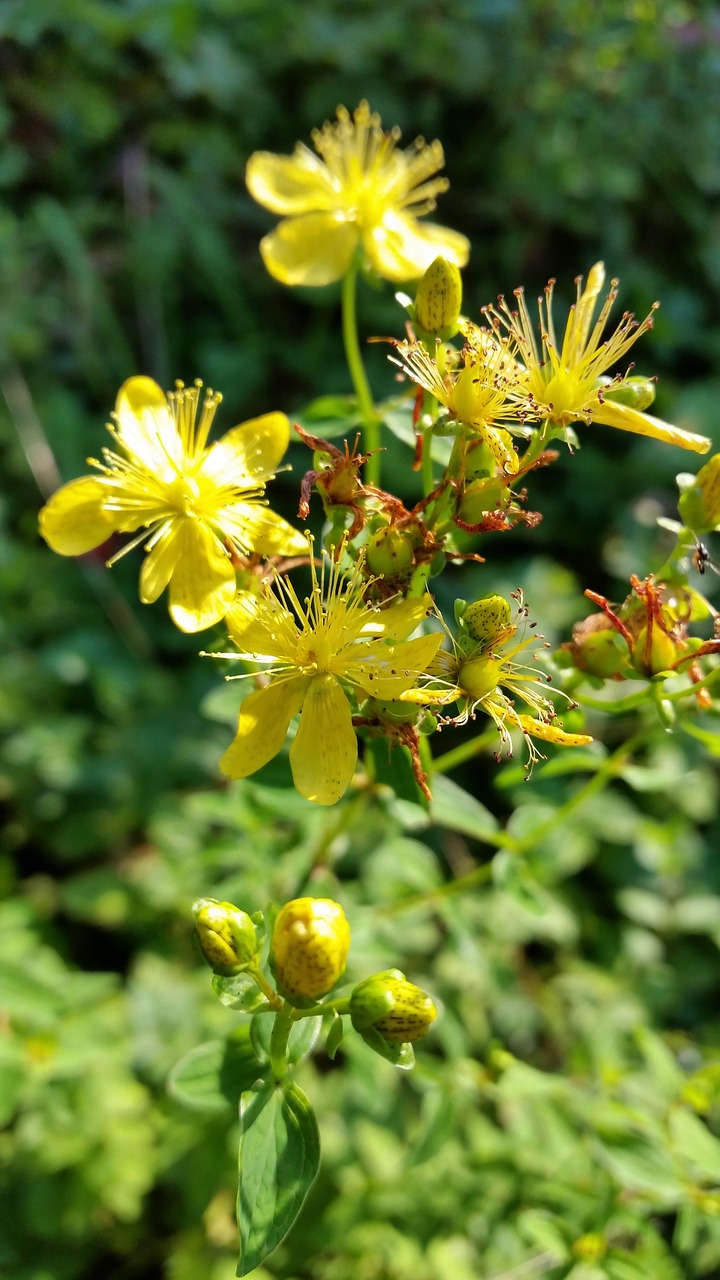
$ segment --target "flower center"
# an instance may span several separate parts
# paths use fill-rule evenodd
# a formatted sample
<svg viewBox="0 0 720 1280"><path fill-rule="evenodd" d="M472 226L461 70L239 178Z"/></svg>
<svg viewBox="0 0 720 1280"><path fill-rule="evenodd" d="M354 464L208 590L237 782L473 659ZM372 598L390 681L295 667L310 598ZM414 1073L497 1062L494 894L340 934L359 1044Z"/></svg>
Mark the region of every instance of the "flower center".
<svg viewBox="0 0 720 1280"><path fill-rule="evenodd" d="M200 496L200 487L196 479L190 476L180 474L172 482L168 484L165 491L168 505L172 510L180 514L194 517L198 515L197 507Z"/></svg>

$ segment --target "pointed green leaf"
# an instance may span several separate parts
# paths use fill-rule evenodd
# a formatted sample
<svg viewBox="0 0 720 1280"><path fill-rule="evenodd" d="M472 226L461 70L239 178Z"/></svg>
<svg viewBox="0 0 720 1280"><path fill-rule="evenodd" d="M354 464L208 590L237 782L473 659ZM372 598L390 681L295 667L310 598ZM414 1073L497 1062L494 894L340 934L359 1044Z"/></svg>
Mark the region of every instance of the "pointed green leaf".
<svg viewBox="0 0 720 1280"><path fill-rule="evenodd" d="M236 1107L242 1092L251 1088L266 1068L259 1060L251 1044L248 1026L241 1026L225 1041L210 1041L195 1047L176 1063L169 1076L167 1085L169 1093L184 1105L194 1109L214 1112Z"/></svg>
<svg viewBox="0 0 720 1280"><path fill-rule="evenodd" d="M283 1087L269 1086L258 1093L243 1095L240 1106L239 1178L237 1207L240 1236L240 1255L236 1274L243 1277L261 1264L283 1239L295 1221L319 1169L320 1145L316 1120L308 1099L293 1081Z"/></svg>

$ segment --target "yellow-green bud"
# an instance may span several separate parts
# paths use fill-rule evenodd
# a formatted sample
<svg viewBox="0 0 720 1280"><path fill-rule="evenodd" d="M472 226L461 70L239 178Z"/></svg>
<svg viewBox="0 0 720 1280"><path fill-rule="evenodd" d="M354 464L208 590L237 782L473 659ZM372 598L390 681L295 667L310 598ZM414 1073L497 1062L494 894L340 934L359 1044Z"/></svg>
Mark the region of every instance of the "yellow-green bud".
<svg viewBox="0 0 720 1280"><path fill-rule="evenodd" d="M613 402L627 406L642 412L651 406L655 398L656 390L656 379L647 377L635 376L616 381L609 378L601 380L604 398Z"/></svg>
<svg viewBox="0 0 720 1280"><path fill-rule="evenodd" d="M371 573L390 578L396 578L412 566L414 561L414 552L409 536L391 525L387 525L376 532L368 544L366 561Z"/></svg>
<svg viewBox="0 0 720 1280"><path fill-rule="evenodd" d="M636 670L647 676L650 676L669 669L678 657L677 647L671 636L658 625L654 625L650 634L647 626L642 628L636 638L632 648L631 661Z"/></svg>
<svg viewBox="0 0 720 1280"><path fill-rule="evenodd" d="M283 906L276 917L273 931L270 963L282 994L291 1002L297 998L314 1001L328 993L341 977L345 969L350 943L350 926L341 907L332 900L307 897L293 900Z"/></svg>
<svg viewBox="0 0 720 1280"><path fill-rule="evenodd" d="M437 1016L437 1011L430 997L418 987L408 981L400 970L387 970L367 978L354 989L350 997L350 1013L353 1024L358 1031L363 1032L373 1027L391 1044L411 1043L424 1037Z"/></svg>
<svg viewBox="0 0 720 1280"><path fill-rule="evenodd" d="M458 267L439 255L426 270L419 284L415 302L415 316L418 324L425 333L448 339L457 332L457 323L462 303L462 280Z"/></svg>
<svg viewBox="0 0 720 1280"><path fill-rule="evenodd" d="M512 496L507 487L500 479L490 477L475 480L465 486L456 514L464 523L472 525L479 524L489 513L506 509Z"/></svg>
<svg viewBox="0 0 720 1280"><path fill-rule="evenodd" d="M249 915L231 903L208 898L201 898L194 903L192 910L197 934L203 955L216 974L227 977L241 972L249 966L257 955L258 941L255 926Z"/></svg>
<svg viewBox="0 0 720 1280"><path fill-rule="evenodd" d="M369 699L370 708L379 719L390 724L412 724L418 719L422 712L422 708L417 705L397 700L391 700Z"/></svg>
<svg viewBox="0 0 720 1280"><path fill-rule="evenodd" d="M463 622L470 636L485 647L492 645L507 628L511 618L511 605L505 598L497 594L492 594L468 604L463 614Z"/></svg>
<svg viewBox="0 0 720 1280"><path fill-rule="evenodd" d="M684 524L694 532L701 534L716 528L720 523L720 453L714 455L701 469L692 481L690 477L677 477L681 484L685 481L678 503L679 511Z"/></svg>
<svg viewBox="0 0 720 1280"><path fill-rule="evenodd" d="M458 685L464 695L474 699L481 699L495 691L500 678L502 666L502 659L494 659L484 656L469 660L462 665L458 674Z"/></svg>
<svg viewBox="0 0 720 1280"><path fill-rule="evenodd" d="M603 1234L592 1232L584 1235L575 1240L572 1246L572 1251L575 1257L585 1262L595 1262L601 1260L607 1252L607 1240Z"/></svg>

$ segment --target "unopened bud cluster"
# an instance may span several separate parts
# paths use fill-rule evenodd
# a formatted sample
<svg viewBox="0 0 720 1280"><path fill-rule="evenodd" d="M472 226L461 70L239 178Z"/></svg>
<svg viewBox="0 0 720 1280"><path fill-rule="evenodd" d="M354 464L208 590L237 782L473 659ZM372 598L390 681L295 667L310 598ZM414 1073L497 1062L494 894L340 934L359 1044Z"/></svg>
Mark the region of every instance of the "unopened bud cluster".
<svg viewBox="0 0 720 1280"><path fill-rule="evenodd" d="M260 912L252 917L231 903L210 898L199 898L192 910L201 951L218 979L237 980L240 974L246 975L243 981L257 983L267 1000L257 1014L274 1011L279 1019L294 1021L327 1008L328 1013L350 1015L352 1025L375 1051L399 1065L408 1065L409 1046L426 1034L438 1014L430 997L395 968L375 974L358 983L349 996L332 998L326 1005L317 1005L334 990L345 971L351 941L350 928L342 906L330 899L303 897L288 901L276 914L272 927L268 959L269 968L275 980L276 992L259 965L264 925Z"/></svg>

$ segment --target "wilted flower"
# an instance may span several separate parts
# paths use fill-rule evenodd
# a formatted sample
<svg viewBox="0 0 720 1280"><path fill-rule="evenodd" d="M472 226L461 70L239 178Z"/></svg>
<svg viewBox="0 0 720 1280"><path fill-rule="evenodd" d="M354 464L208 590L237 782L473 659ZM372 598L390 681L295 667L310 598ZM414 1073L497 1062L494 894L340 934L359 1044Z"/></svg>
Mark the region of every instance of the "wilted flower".
<svg viewBox="0 0 720 1280"><path fill-rule="evenodd" d="M40 530L51 548L62 555L80 555L101 545L114 533L142 532L109 561L110 565L140 543L145 543L146 557L140 574L140 598L152 604L169 585L171 617L181 631L196 632L220 620L233 602L237 583L231 554L291 555L305 549L304 537L267 506L263 496L266 482L272 478L289 443L289 424L285 414L274 412L238 425L210 447L206 444L220 395L207 390L197 419L202 383L186 388L180 381L167 396L152 379L138 375L125 382L118 393L113 425L108 425L115 447L102 449L102 461L89 460L100 474L73 480L55 493L40 514Z"/></svg>
<svg viewBox="0 0 720 1280"><path fill-rule="evenodd" d="M302 711L299 728L290 750L290 762L296 789L309 800L329 806L341 798L352 778L357 760L357 741L352 722L352 695L395 699L415 685L436 653L442 638L438 633L407 640L429 611L430 597L407 599L381 609L363 599L368 585L359 563L346 578L336 562L323 561L320 578L311 556L312 590L303 604L289 581L277 576L275 593L266 584L261 595L241 594L227 618L230 635L242 657L269 664L270 683L249 695L241 706L237 736L220 761L222 770L231 778L243 778L257 771L281 750L291 719Z"/></svg>
<svg viewBox="0 0 720 1280"><path fill-rule="evenodd" d="M284 284L320 286L339 280L347 273L359 244L371 267L382 277L398 283L418 278L439 254L462 267L468 259L469 243L463 235L432 223L419 224L418 219L436 208L436 196L448 188L447 178L435 176L444 163L442 144L418 139L410 149L398 150L399 129L383 132L379 116L363 100L352 115L343 106L337 108L337 123L327 122L311 136L317 155L300 142L291 157L257 151L247 162L246 181L251 194L264 207L284 217L275 230L264 237L259 247L269 273Z"/></svg>
<svg viewBox="0 0 720 1280"><path fill-rule="evenodd" d="M271 951L271 964L281 993L292 1002L293 998L314 1001L327 994L336 984L344 972L350 945L350 931L348 922L340 905L333 900L304 897L287 902L279 911L273 929Z"/></svg>
<svg viewBox="0 0 720 1280"><path fill-rule="evenodd" d="M513 311L502 297L497 308L487 308L485 313L498 332L503 331L513 344L525 369L527 393L538 414L559 428L565 428L576 421L605 424L702 453L710 448L710 440L652 417L630 404L620 402L622 389L629 380L627 375L617 375L609 385L602 383L606 371L622 359L639 337L653 326L653 314L659 304L654 304L648 316L639 324L629 312L623 314L614 333L604 339L603 334L617 295L618 280L614 280L595 320L595 307L605 280L604 264L599 262L592 267L584 289L582 277L576 279L577 301L571 306L561 345L557 341L552 310L554 280L550 281L539 301L539 345L522 289L515 290L518 309Z"/></svg>

